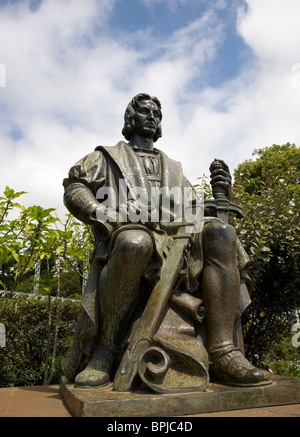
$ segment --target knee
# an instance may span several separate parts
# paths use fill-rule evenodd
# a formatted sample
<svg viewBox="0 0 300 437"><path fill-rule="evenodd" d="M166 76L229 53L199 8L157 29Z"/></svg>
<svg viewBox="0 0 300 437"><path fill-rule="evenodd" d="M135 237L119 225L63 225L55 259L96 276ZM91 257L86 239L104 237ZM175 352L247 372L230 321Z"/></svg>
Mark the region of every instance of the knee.
<svg viewBox="0 0 300 437"><path fill-rule="evenodd" d="M236 240L236 232L233 226L230 225L223 222L212 222L205 225L204 229L204 233L207 239L215 239L232 240Z"/></svg>
<svg viewBox="0 0 300 437"><path fill-rule="evenodd" d="M128 230L120 233L116 239L114 247L120 253L124 256L125 260L134 259L149 258L152 256L153 248L153 242L151 236L146 232L138 230Z"/></svg>
<svg viewBox="0 0 300 437"><path fill-rule="evenodd" d="M213 222L206 225L203 230L204 234L204 245L207 251L212 252L219 252L226 253L236 251L236 243L237 239L236 232L233 226L225 223L219 222Z"/></svg>

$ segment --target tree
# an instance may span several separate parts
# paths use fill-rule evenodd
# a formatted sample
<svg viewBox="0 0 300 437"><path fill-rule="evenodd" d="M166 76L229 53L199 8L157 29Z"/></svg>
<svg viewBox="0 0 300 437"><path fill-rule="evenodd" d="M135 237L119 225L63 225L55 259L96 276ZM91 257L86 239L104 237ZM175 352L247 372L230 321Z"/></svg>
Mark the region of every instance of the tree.
<svg viewBox="0 0 300 437"><path fill-rule="evenodd" d="M14 290L22 279L30 270L34 270L37 260L43 258L43 248L47 241L52 225L59 220L51 214L56 210L52 208L47 209L34 205L26 208L14 200L26 192L16 192L7 186L4 191L4 197L0 197L0 265L9 264L9 271L6 273L9 278L10 290ZM9 216L9 212L16 208L21 209L18 218L10 220ZM1 285L6 289L5 267L2 271Z"/></svg>
<svg viewBox="0 0 300 437"><path fill-rule="evenodd" d="M63 292L62 286L63 272L74 271L85 281L89 270L89 258L92 251L93 243L92 234L89 227L78 222L69 214L63 224L54 214L55 209L51 208L45 209L40 206L35 205L25 208L15 200L26 192L16 192L7 186L0 200L0 263L1 267L0 284L3 288L12 292L21 287L22 281L31 286L26 292L33 292L33 282L34 270L37 262L42 262L46 267L46 272L41 279L38 293L49 296L47 309L48 319L47 335L45 339L46 347L46 356L44 366L44 384L50 384L54 374L58 343L59 339L60 309L59 300ZM20 210L18 218L10 219L9 212L16 209ZM51 294L55 294L54 304ZM52 307L54 305L54 325ZM6 307L2 305L2 314ZM70 294L76 294L77 289Z"/></svg>
<svg viewBox="0 0 300 437"><path fill-rule="evenodd" d="M249 272L253 282L252 303L244 314L243 321L245 333L245 342L247 355L266 352L271 345L278 342L285 336L289 334L297 312L300 308L300 295L299 291L300 281L299 271L300 203L300 149L290 143L281 146L277 145L267 148L255 150L253 155L259 156L255 161L250 160L240 164L234 172L233 201L239 204L245 209L246 217L242 220L233 219L233 223L244 246L251 257L252 261Z"/></svg>
<svg viewBox="0 0 300 437"><path fill-rule="evenodd" d="M65 223L63 229L51 229L45 238L42 247L43 251L39 257L45 256L48 258L54 258L56 286L55 313L54 336L52 347L52 355L50 361L50 355L52 327L51 301L49 295L49 309L48 313L49 317L48 326L48 344L45 362L44 384L47 385L51 383L54 375L59 335L60 313L61 306L59 304L59 300L62 292L61 285L62 270L67 269L70 265L76 272L76 267L80 271L83 265L88 263L88 257L91 247L91 235L86 226L82 227L79 223L75 221L71 215L68 215ZM84 273L79 272L84 277ZM87 271L87 266L85 270Z"/></svg>

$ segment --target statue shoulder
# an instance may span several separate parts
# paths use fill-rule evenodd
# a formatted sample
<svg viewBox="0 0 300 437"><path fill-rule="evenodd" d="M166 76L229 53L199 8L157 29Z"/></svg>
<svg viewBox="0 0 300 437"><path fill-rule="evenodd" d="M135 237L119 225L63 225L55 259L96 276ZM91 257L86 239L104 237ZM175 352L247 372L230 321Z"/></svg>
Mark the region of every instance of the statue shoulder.
<svg viewBox="0 0 300 437"><path fill-rule="evenodd" d="M106 172L106 163L104 155L101 150L96 150L95 150L86 155L74 164L69 171L68 178L64 179L63 184L66 187L75 182L80 182L87 185L94 181L102 179Z"/></svg>
<svg viewBox="0 0 300 437"><path fill-rule="evenodd" d="M94 152L107 153L119 153L117 152L125 148L126 149L129 147L128 144L123 141L121 141L116 144L117 145L110 146L106 146L100 145L95 148Z"/></svg>

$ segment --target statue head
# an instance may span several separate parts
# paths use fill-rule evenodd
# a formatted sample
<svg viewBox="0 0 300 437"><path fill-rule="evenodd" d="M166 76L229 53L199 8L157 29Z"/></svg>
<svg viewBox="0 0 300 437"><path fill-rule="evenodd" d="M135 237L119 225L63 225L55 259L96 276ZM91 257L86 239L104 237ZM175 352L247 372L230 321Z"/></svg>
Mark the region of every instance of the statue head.
<svg viewBox="0 0 300 437"><path fill-rule="evenodd" d="M144 93L140 93L134 97L128 105L125 112L124 119L124 126L122 130L122 133L129 142L132 136L135 131L135 120L134 122L135 115L140 103L143 101L150 101L154 102L157 106L160 112L161 118L162 120L161 105L160 101L156 98ZM153 138L154 143L162 136L162 132L161 123L159 123L157 130Z"/></svg>

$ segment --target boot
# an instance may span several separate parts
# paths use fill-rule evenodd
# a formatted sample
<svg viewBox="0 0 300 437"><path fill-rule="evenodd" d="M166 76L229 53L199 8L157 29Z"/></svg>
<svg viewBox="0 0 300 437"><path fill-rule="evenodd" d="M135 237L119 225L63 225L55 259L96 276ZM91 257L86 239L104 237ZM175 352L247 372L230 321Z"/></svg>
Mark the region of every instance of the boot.
<svg viewBox="0 0 300 437"><path fill-rule="evenodd" d="M75 381L75 388L88 388L103 387L109 384L110 380L111 373L113 368L115 357L115 353L112 347L104 344L100 344L96 349L93 354L93 355L86 368L76 376Z"/></svg>
<svg viewBox="0 0 300 437"><path fill-rule="evenodd" d="M238 348L230 348L219 354L215 357L210 366L210 374L213 381L235 386L247 387L248 386L258 386L271 384L272 382L270 373L264 370L255 367L249 362Z"/></svg>
<svg viewBox="0 0 300 437"><path fill-rule="evenodd" d="M213 380L236 386L250 386L271 384L271 375L267 372L251 365L240 350L235 347L233 340L233 332L240 295L240 274L238 266L236 233L232 226L223 224L213 223L204 227L204 243L205 261L202 279L202 292L206 308L207 332L207 347L210 358L210 374Z"/></svg>

